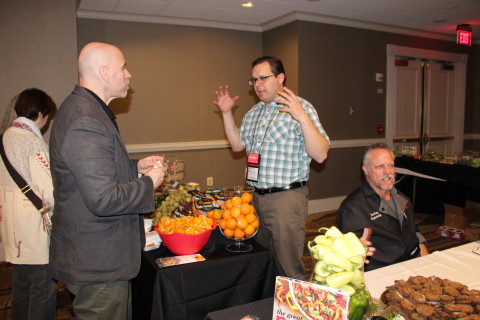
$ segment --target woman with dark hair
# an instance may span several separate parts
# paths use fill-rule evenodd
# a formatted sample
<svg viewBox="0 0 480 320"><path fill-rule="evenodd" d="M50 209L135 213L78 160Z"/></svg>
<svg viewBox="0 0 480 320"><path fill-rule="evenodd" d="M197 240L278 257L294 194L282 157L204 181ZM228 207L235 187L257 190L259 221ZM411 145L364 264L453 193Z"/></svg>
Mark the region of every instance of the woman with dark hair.
<svg viewBox="0 0 480 320"><path fill-rule="evenodd" d="M0 166L0 230L6 261L13 265L13 276L12 319L56 319L56 283L49 275L47 269L49 258L49 238L45 224L41 214L20 189L11 177L2 160ZM14 106L17 117L2 136L6 157L14 168L36 194L48 207L53 208L53 187L51 178L48 146L43 139L41 130L47 122L49 115L55 110L56 106L51 97L41 90L33 88L24 90L16 99Z"/></svg>

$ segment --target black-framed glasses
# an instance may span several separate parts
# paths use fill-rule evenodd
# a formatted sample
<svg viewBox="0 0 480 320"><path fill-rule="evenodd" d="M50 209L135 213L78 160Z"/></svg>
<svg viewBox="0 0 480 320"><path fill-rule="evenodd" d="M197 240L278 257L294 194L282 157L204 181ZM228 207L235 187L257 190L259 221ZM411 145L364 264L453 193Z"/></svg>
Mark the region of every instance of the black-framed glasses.
<svg viewBox="0 0 480 320"><path fill-rule="evenodd" d="M273 76L277 76L274 74L267 76L261 76L257 78L252 78L248 80L249 85L253 86L254 85L257 83L260 84L264 84L268 78L272 77Z"/></svg>

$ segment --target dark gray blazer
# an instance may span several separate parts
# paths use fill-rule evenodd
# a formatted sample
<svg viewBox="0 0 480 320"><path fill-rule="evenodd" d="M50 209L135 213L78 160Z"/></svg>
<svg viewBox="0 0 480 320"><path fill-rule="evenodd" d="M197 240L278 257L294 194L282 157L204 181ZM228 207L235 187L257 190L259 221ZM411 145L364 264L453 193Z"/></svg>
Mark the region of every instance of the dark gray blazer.
<svg viewBox="0 0 480 320"><path fill-rule="evenodd" d="M84 88L76 86L72 94L65 99L55 118L50 139L50 156L55 202L50 250L49 270L53 278L69 284L80 285L98 284L131 279L137 275L140 266L141 252L145 242L142 213L154 211L154 192L152 180L148 177L137 178L137 161L130 160L123 141L113 124L97 100Z"/></svg>

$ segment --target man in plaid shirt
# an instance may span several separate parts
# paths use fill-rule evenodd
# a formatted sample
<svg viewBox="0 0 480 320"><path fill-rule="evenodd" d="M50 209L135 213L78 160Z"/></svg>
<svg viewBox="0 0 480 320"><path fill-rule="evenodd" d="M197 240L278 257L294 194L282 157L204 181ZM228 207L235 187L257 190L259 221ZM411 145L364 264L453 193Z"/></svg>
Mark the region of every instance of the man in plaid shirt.
<svg viewBox="0 0 480 320"><path fill-rule="evenodd" d="M286 74L281 60L274 57L261 57L252 62L252 77L249 81L260 100L245 116L239 130L233 118L232 109L239 97L230 95L228 86L220 87L216 94L215 103L222 112L225 131L233 151L237 152L246 149L247 157L246 182L255 188L254 205L261 223L256 239L262 245L272 250L286 276L298 279L305 279L305 271L301 258L303 254L305 234L305 224L308 212L308 189L307 184L311 159L321 163L327 158L330 143L327 135L320 122L316 111L309 102L297 96L285 86Z"/></svg>

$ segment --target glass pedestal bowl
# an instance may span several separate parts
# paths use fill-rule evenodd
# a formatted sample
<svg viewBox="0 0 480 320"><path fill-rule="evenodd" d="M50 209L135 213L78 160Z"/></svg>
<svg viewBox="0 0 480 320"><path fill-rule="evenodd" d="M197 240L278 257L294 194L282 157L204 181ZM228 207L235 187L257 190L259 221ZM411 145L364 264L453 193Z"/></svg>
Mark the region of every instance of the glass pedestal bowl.
<svg viewBox="0 0 480 320"><path fill-rule="evenodd" d="M225 202L223 205L223 210L219 225L221 233L227 238L235 241L235 243L226 246L226 250L233 252L247 252L253 249L252 245L244 242L244 241L253 237L257 233L259 225L259 221L252 204L253 194L253 188L251 187L233 186L235 187L224 188Z"/></svg>

